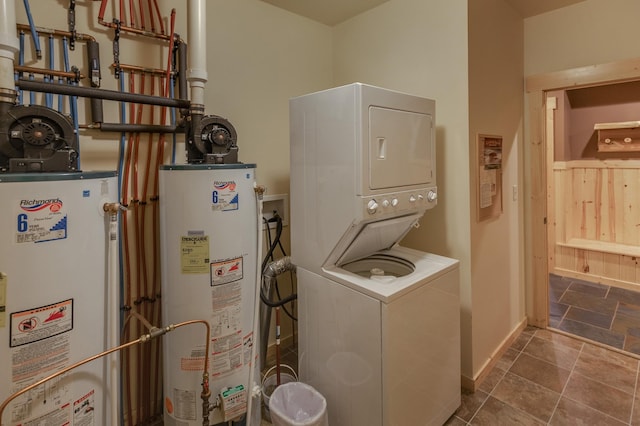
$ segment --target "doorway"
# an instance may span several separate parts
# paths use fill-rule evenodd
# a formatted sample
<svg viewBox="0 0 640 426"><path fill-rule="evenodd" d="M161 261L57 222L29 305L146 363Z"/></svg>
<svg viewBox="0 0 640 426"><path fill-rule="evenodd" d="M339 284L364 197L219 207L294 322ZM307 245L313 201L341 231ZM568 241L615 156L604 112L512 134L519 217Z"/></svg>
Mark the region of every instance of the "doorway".
<svg viewBox="0 0 640 426"><path fill-rule="evenodd" d="M611 333L615 318L624 319L626 315L633 317L633 311L619 311L635 304L633 293L637 292L640 273L636 260L640 255L640 240L636 240L637 229L630 229L632 223L640 223L640 211L633 211L632 205L640 206L640 202L629 202L625 191L636 194L634 185L639 185L640 155L624 146L625 152L601 152L598 148L598 132L594 130L594 123L578 115L595 114L595 121L607 123L640 120L639 105L629 108L631 116L619 112L627 104L640 103L639 59L611 64L588 67L527 78L527 100L529 104L529 143L525 152L530 160L530 201L528 223L530 247L528 285L531 303L528 310L530 323L539 327L558 327L563 331L611 345L604 332L599 336L580 332L584 324L603 330L607 324ZM607 104L616 106L609 113L602 109ZM627 323L626 330L636 332L636 327ZM605 312L598 312L595 306L608 307ZM619 335L613 347L621 348ZM618 321L616 328L625 327ZM624 186L624 181L636 183ZM630 343L626 349L634 352Z"/></svg>

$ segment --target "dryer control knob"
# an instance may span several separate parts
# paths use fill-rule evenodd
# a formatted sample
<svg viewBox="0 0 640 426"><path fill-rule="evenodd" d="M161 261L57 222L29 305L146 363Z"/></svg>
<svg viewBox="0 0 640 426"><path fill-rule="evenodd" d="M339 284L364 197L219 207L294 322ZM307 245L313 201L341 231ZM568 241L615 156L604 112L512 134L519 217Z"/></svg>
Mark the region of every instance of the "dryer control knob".
<svg viewBox="0 0 640 426"><path fill-rule="evenodd" d="M421 194L419 194L418 197L418 199L422 201L424 198L425 197Z"/></svg>
<svg viewBox="0 0 640 426"><path fill-rule="evenodd" d="M397 198L393 198L391 202L391 204L394 208L395 207L399 204L399 202Z"/></svg>
<svg viewBox="0 0 640 426"><path fill-rule="evenodd" d="M374 200L373 199L369 201L367 205L367 210L369 214L373 214L376 213L378 207L379 207L378 203Z"/></svg>
<svg viewBox="0 0 640 426"><path fill-rule="evenodd" d="M433 202L437 200L437 194L435 191L431 190L427 193L427 199L429 202Z"/></svg>
<svg viewBox="0 0 640 426"><path fill-rule="evenodd" d="M409 202L413 203L417 200L415 196L411 195L409 198Z"/></svg>
<svg viewBox="0 0 640 426"><path fill-rule="evenodd" d="M385 200L383 200L382 205L383 207L387 207L391 204L390 203L386 198Z"/></svg>

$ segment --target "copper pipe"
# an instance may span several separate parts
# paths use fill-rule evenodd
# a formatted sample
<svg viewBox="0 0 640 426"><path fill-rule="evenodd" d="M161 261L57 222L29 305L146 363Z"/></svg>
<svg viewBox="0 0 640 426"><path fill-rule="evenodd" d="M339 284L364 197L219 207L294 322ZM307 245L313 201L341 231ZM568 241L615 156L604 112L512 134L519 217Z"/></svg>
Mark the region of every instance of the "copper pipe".
<svg viewBox="0 0 640 426"><path fill-rule="evenodd" d="M101 0L101 3L98 16L98 20L101 21L103 20L107 4L107 0Z"/></svg>
<svg viewBox="0 0 640 426"><path fill-rule="evenodd" d="M128 26L120 24L106 22L99 19L98 23L102 25L110 28L115 29L119 28L121 31L149 37L164 40L169 40L171 36L163 34L160 34L149 31Z"/></svg>
<svg viewBox="0 0 640 426"><path fill-rule="evenodd" d="M16 72L20 72L38 74L69 78L70 79L82 79L86 77L85 75L73 72L69 72L65 71L48 69L42 68L38 68L20 65L14 65L14 69ZM166 71L162 71L163 75Z"/></svg>
<svg viewBox="0 0 640 426"><path fill-rule="evenodd" d="M39 34L47 34L51 35L55 37L66 37L71 38L74 34L68 31L46 28L39 27L35 27ZM94 37L90 35L86 34L79 33L75 33L75 39L82 41L96 41ZM25 24L19 24L18 22L17 27L18 30L30 31L30 26Z"/></svg>
<svg viewBox="0 0 640 426"><path fill-rule="evenodd" d="M118 67L126 71L132 72L136 72L154 75L157 76L166 76L166 70L137 66L138 65L117 64L113 63L110 67L116 68Z"/></svg>
<svg viewBox="0 0 640 426"><path fill-rule="evenodd" d="M3 412L11 401L18 397L43 384L76 368L117 351L136 345L139 343L145 343L155 338L163 335L180 327L198 323L205 324L207 333L205 348L206 346L205 359L203 369L203 395L209 391L208 386L208 373L210 330L210 326L207 320L190 320L162 328L155 328L149 333L143 335L137 339L107 350L95 355L75 363L28 386L8 397L0 406L0 425L2 418Z"/></svg>
<svg viewBox="0 0 640 426"><path fill-rule="evenodd" d="M47 382L80 366L112 353L140 343L147 340L151 336L148 334L135 340L116 347L103 352L80 361L34 383L15 393L5 400L1 406L0 404L0 421L1 421L3 412L6 407L12 400L25 393ZM146 338L145 336L150 336Z"/></svg>
<svg viewBox="0 0 640 426"><path fill-rule="evenodd" d="M161 34L165 34L165 31L163 22L160 10L158 5L157 0L153 0L154 2L155 9L159 19L160 28L160 32Z"/></svg>

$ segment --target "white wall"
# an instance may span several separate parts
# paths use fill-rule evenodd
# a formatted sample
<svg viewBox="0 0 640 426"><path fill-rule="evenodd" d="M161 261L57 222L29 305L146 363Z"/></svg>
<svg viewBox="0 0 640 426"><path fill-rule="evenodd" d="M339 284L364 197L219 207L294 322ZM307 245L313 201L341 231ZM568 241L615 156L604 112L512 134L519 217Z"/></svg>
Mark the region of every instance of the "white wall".
<svg viewBox="0 0 640 426"><path fill-rule="evenodd" d="M469 169L468 133L467 4L461 1L447 2L431 0L391 0L334 28L334 73L336 85L358 81L431 98L436 101L437 149L437 182L439 190L438 206L427 212L421 221L421 228L411 231L403 244L419 249L461 259L461 292L464 316L471 317L470 272L471 259L470 246ZM471 330L468 324L463 329L463 369L470 375Z"/></svg>

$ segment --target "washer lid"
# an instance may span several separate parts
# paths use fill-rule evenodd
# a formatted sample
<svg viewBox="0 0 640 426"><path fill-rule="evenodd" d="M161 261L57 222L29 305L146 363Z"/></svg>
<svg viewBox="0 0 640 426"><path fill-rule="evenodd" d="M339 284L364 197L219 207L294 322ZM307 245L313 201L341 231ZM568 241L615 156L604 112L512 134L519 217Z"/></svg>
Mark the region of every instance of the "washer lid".
<svg viewBox="0 0 640 426"><path fill-rule="evenodd" d="M389 249L399 242L418 221L422 214L414 214L405 216L373 222L366 223L359 227L353 227L345 233L328 258L327 265L342 265L346 263L361 259L381 250Z"/></svg>

